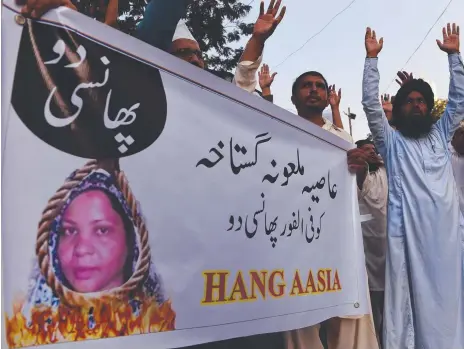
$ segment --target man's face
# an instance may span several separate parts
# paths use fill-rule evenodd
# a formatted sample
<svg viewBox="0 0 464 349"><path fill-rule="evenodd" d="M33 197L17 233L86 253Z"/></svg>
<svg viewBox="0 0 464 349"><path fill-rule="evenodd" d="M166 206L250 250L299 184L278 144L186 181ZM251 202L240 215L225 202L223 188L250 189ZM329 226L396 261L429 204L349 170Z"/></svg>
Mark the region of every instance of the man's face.
<svg viewBox="0 0 464 349"><path fill-rule="evenodd" d="M375 146L372 144L366 144L360 147L369 157L377 157L377 152Z"/></svg>
<svg viewBox="0 0 464 349"><path fill-rule="evenodd" d="M322 112L328 105L328 101L327 86L324 81L321 77L317 76L308 75L303 78L299 83L296 94L292 99L297 109L303 108L306 109L313 109Z"/></svg>
<svg viewBox="0 0 464 349"><path fill-rule="evenodd" d="M369 169L372 171L376 171L382 164L382 158L378 155L376 147L372 144L365 144L358 148L363 151L366 157L366 160L369 165Z"/></svg>
<svg viewBox="0 0 464 349"><path fill-rule="evenodd" d="M187 39L176 39L171 45L170 53L177 57L198 67L204 69L205 65L200 48L197 42Z"/></svg>
<svg viewBox="0 0 464 349"><path fill-rule="evenodd" d="M405 101L401 107L402 112L403 116L408 117L424 117L428 112L428 107L425 99L422 94L416 91L412 91L408 96Z"/></svg>
<svg viewBox="0 0 464 349"><path fill-rule="evenodd" d="M401 113L400 117L394 116L396 128L406 137L417 139L429 133L434 122L433 118L423 95L417 91L413 91L407 96L400 109Z"/></svg>

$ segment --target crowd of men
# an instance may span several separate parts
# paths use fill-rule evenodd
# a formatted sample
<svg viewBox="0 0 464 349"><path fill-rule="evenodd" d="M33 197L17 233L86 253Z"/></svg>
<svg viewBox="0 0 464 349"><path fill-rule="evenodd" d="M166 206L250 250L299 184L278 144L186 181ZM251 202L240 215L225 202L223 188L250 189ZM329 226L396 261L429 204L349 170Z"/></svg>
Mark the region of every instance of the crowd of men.
<svg viewBox="0 0 464 349"><path fill-rule="evenodd" d="M404 72L398 72L400 88L395 97L379 96L379 72L377 66L383 43L370 28L366 28L365 39L366 56L363 75L363 106L373 138L356 142L356 148L348 152L348 170L356 175L360 214L371 214L373 219L362 224L369 292L372 312L363 316L334 318L317 325L292 331L241 338L195 346L191 348L376 349L464 349L464 231L463 227L464 195L464 128L461 123L464 118L464 66L460 51L460 37L459 26L450 23L443 30L443 40L437 40L437 47L448 55L450 74L449 96L445 113L437 120L432 116L435 100L434 94L429 84ZM135 36L141 40L205 70L205 63L198 43L181 18L185 15L188 0L151 0L147 5L143 20L138 25ZM236 69L232 82L240 88L272 102L271 86L275 76L266 64L262 64L265 45L285 16L286 7L281 7L281 0L271 0L267 10L263 1L251 36ZM348 141L353 141L350 135L344 130L339 110L341 91L329 84L320 72L307 71L296 78L292 88L292 100L299 116ZM109 25L117 26L118 0L94 1L99 11L88 6L84 8L72 0L26 0L21 10L24 15L37 18L53 8L65 6L92 16ZM334 122L323 117L323 112L330 105ZM262 91L257 91L258 83Z"/></svg>

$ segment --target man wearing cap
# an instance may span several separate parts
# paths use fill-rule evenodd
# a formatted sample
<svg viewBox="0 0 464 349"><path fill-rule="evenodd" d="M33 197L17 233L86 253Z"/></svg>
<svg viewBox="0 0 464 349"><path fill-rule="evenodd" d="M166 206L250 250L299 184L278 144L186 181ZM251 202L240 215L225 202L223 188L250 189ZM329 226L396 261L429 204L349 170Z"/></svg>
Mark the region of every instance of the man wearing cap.
<svg viewBox="0 0 464 349"><path fill-rule="evenodd" d="M203 55L199 45L191 33L186 24L186 20L180 20L175 31L169 51L173 55L185 61L202 69L206 68L205 67L205 63L203 59Z"/></svg>
<svg viewBox="0 0 464 349"><path fill-rule="evenodd" d="M419 348L424 349L464 348L464 232L459 223L460 213L456 185L454 180L448 144L464 117L464 64L459 52L459 26L449 24L443 30L443 42L437 40L438 47L448 54L450 80L448 104L442 117L434 124L431 114L434 103L434 96L431 87L422 80L413 79L402 85L393 103L392 116L397 130L390 128L379 100L379 87L378 56L383 46L383 39L377 40L375 32L367 27L365 41L367 57L365 63L363 81L363 105L376 147L385 161L389 183L389 192L387 226L388 242L386 265L385 306L383 340L385 349Z"/></svg>

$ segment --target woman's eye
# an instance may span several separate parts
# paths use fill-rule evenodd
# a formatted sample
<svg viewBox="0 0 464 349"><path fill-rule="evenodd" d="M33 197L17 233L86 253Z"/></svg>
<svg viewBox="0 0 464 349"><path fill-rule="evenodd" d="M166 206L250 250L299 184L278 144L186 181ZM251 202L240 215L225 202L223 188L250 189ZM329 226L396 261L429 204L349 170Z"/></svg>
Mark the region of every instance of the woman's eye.
<svg viewBox="0 0 464 349"><path fill-rule="evenodd" d="M97 233L100 235L104 235L108 233L109 232L109 228L105 227L100 227L97 229Z"/></svg>
<svg viewBox="0 0 464 349"><path fill-rule="evenodd" d="M77 229L70 227L66 227L62 229L62 234L66 236L72 236L76 234L77 234Z"/></svg>

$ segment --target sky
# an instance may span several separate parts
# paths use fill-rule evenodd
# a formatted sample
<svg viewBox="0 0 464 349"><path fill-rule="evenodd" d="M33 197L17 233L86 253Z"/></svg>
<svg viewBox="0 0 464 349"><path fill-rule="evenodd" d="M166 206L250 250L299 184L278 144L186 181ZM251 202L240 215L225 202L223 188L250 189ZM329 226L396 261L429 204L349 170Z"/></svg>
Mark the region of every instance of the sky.
<svg viewBox="0 0 464 349"><path fill-rule="evenodd" d="M464 0L453 0L444 14L434 27L420 48L405 67L406 62L451 0L353 0L314 1L310 0L282 0L287 7L286 15L273 35L266 43L263 62L269 64L271 70L278 73L272 86L275 104L290 111L296 112L290 100L292 83L298 75L309 70L320 71L330 83L342 89L341 111L347 111L349 107L357 116L353 123L353 137L355 141L364 138L369 132L367 121L362 109L362 77L365 54L364 42L365 28L369 26L377 31L377 37L384 36L384 47L379 57L380 91L395 94L399 87L396 82L391 83L400 68L409 71L431 83L437 98L447 98L449 82L448 56L437 47L436 39L442 39L441 29L448 22L455 22L461 26L461 32L464 33ZM354 3L317 36L307 43L305 47L274 69L281 62L291 53L299 48L312 36L321 30L334 16L352 2ZM255 0L251 5L253 7L245 21L254 22L258 16L260 0ZM349 130L347 116L341 115L345 130ZM265 0L266 9L271 0ZM242 44L246 43L247 39L243 39ZM241 1L248 4L247 0Z"/></svg>

